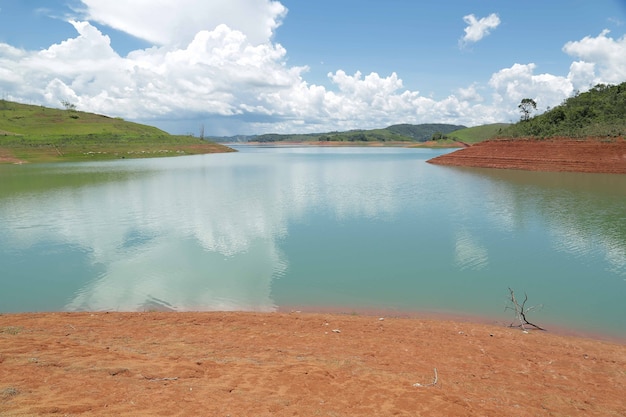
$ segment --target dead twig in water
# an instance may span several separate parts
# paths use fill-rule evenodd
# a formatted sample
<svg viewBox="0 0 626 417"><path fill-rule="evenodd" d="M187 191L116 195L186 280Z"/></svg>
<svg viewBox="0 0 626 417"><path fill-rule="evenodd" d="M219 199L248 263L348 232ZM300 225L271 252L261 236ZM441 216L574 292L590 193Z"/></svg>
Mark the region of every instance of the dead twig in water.
<svg viewBox="0 0 626 417"><path fill-rule="evenodd" d="M510 296L510 301L513 306L506 306L504 310L510 309L515 311L515 315L519 323L516 327L520 327L522 330L527 331L525 325L531 326L539 330L545 331L545 329L533 323L529 322L526 316L529 312L538 308L542 308L542 305L527 307L525 305L528 299L526 292L525 297L521 305L517 300L513 291L509 286ZM512 322L509 327L514 327Z"/></svg>

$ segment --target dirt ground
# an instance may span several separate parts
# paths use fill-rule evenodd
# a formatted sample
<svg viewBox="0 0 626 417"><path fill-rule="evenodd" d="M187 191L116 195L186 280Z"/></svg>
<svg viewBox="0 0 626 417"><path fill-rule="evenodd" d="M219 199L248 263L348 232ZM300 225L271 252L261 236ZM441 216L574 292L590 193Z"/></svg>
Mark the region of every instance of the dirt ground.
<svg viewBox="0 0 626 417"><path fill-rule="evenodd" d="M624 138L597 139L589 138L581 140L562 138L540 139L506 139L485 141L457 151L431 159L431 163L443 165L514 169L557 172L562 171L596 173L607 173L626 174L626 142Z"/></svg>
<svg viewBox="0 0 626 417"><path fill-rule="evenodd" d="M38 313L0 315L0 416L484 416L625 416L626 410L626 344L610 342L500 326L457 321L312 313L191 313L149 312L145 313Z"/></svg>

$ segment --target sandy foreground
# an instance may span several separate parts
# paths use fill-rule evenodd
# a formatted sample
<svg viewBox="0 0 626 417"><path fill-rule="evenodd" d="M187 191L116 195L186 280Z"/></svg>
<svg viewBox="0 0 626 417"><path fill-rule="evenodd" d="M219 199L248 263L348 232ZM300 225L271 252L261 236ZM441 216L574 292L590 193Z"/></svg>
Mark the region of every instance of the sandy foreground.
<svg viewBox="0 0 626 417"><path fill-rule="evenodd" d="M558 335L539 331L524 332L517 328L457 321L312 313L191 313L151 312L143 313L46 313L0 315L0 416L470 416L626 416L626 344Z"/></svg>

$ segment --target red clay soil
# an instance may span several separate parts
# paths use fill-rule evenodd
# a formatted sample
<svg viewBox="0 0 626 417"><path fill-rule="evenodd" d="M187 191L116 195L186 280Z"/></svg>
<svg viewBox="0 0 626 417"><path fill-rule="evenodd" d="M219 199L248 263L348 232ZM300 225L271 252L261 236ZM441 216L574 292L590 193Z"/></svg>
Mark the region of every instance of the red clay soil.
<svg viewBox="0 0 626 417"><path fill-rule="evenodd" d="M588 339L493 325L441 320L300 313L186 313L150 312L146 313L60 313L0 315L0 415L5 417L28 416L459 416L626 416L626 344Z"/></svg>
<svg viewBox="0 0 626 417"><path fill-rule="evenodd" d="M512 169L557 172L561 171L595 173L605 173L626 174L626 140L622 138L599 139L589 138L582 140L563 138L552 138L548 139L500 139L481 142L467 148L434 158L428 161L433 164L457 166Z"/></svg>

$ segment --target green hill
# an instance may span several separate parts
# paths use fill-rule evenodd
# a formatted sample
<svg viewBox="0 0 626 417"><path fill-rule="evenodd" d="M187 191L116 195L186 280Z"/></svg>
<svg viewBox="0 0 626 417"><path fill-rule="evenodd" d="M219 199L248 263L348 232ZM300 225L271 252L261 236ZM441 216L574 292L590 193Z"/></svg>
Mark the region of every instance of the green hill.
<svg viewBox="0 0 626 417"><path fill-rule="evenodd" d="M0 162L21 162L60 161L147 157L229 151L229 148L189 136L175 136L154 127L125 121L120 118L113 118L102 115L73 110L72 106L64 110L17 103L0 99Z"/></svg>
<svg viewBox="0 0 626 417"><path fill-rule="evenodd" d="M417 125L405 124L399 124L388 127L385 129L394 133L409 137L416 141L423 142L431 140L435 135L445 135L466 127L462 125L440 124L421 124Z"/></svg>
<svg viewBox="0 0 626 417"><path fill-rule="evenodd" d="M511 125L507 123L496 123L494 124L490 124L466 128L457 130L446 135L448 139L453 139L463 143L472 144L480 142L501 135L503 130Z"/></svg>
<svg viewBox="0 0 626 417"><path fill-rule="evenodd" d="M111 118L107 116L73 110L63 110L17 103L0 100L0 134L27 136L32 139L41 139L56 136L96 135L103 134L132 137L165 137L171 135L154 127L125 121L119 118Z"/></svg>
<svg viewBox="0 0 626 417"><path fill-rule="evenodd" d="M503 130L500 136L505 137L554 137L559 136L575 138L582 137L617 137L626 135L626 82L618 85L607 85L601 84L597 85L587 92L576 95L567 99L560 105L540 115L519 122Z"/></svg>

